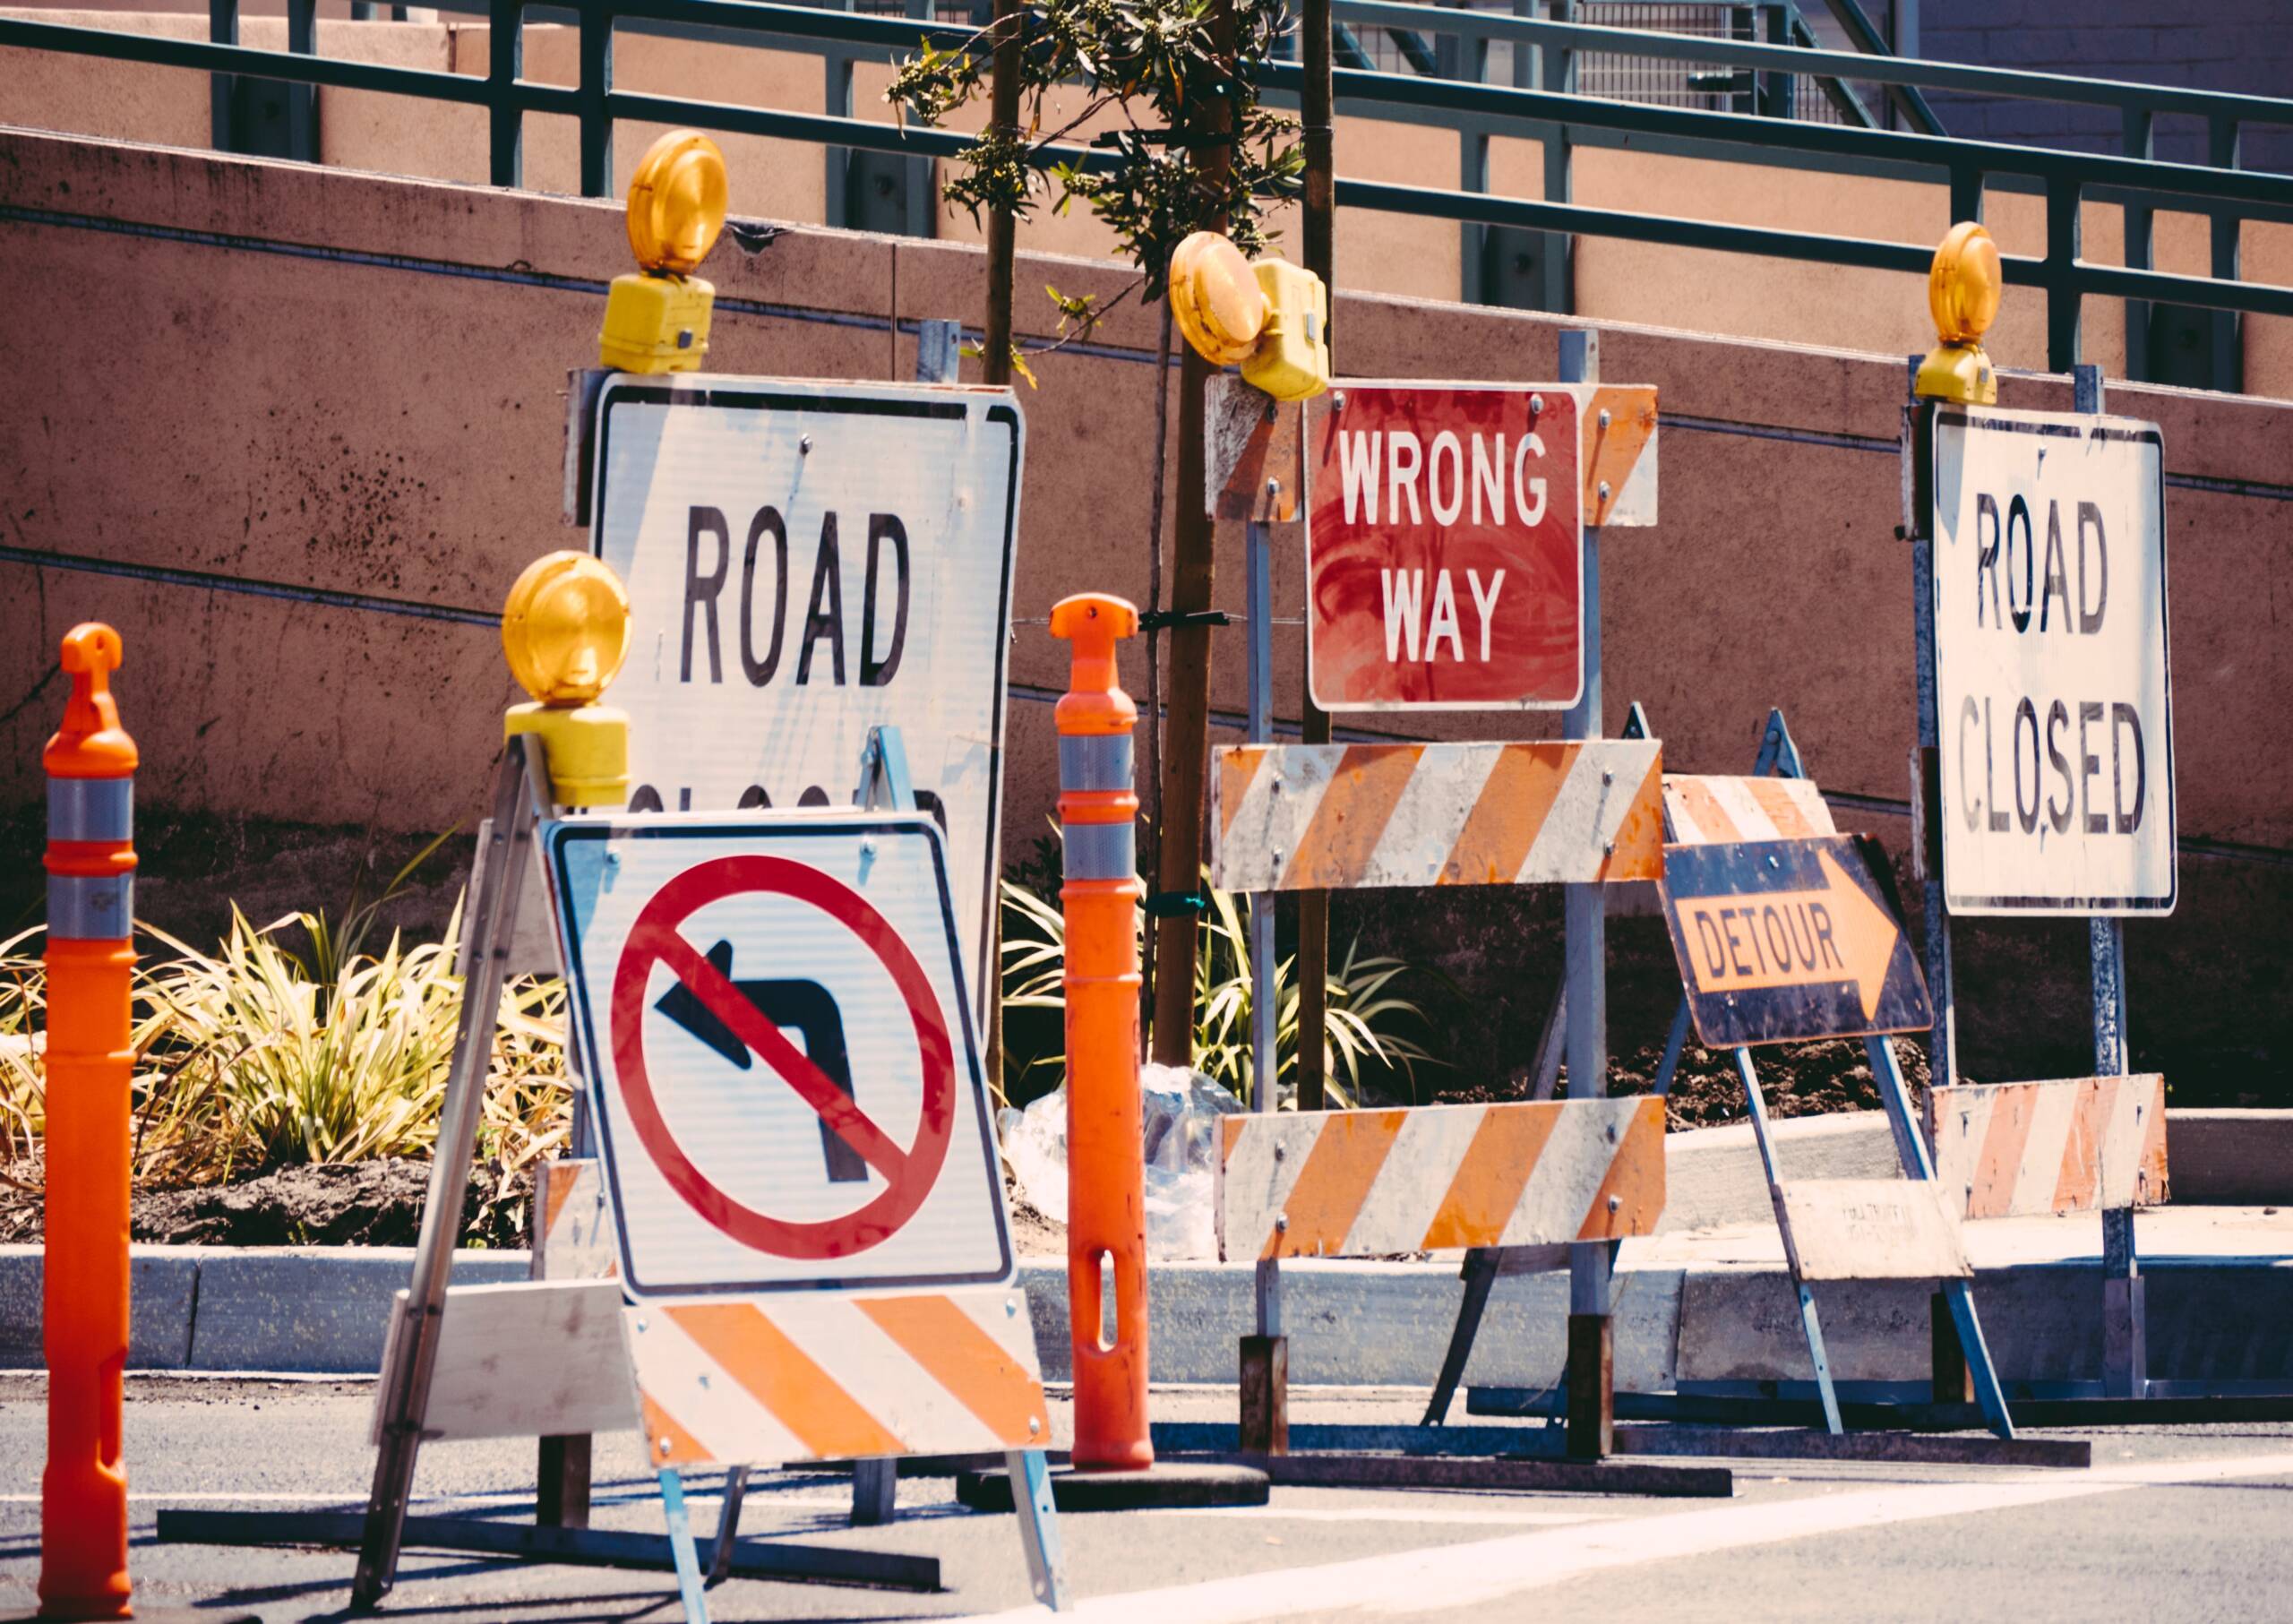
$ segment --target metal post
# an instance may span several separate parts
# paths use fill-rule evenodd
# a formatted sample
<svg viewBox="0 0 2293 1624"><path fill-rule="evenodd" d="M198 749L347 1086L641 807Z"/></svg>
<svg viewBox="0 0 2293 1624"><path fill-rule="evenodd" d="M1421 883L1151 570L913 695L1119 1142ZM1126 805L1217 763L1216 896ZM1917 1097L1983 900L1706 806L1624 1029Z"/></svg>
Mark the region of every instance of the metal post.
<svg viewBox="0 0 2293 1624"><path fill-rule="evenodd" d="M1571 1246L1567 1448L1573 1458L1601 1458L1613 1448L1612 1337L1610 1248L1602 1242ZM1605 892L1598 882L1565 888L1567 1095L1572 1100L1604 1096L1609 1068L1606 1017ZM1602 735L1599 528L1583 527L1581 591L1584 671L1580 699L1564 716L1563 736L1570 740L1595 740ZM1571 330L1559 335L1559 377L1564 383L1596 382L1599 375L1598 334L1588 330Z"/></svg>
<svg viewBox="0 0 2293 1624"><path fill-rule="evenodd" d="M2211 316L2212 389L2238 393L2243 387L2241 314L2234 310L2215 310ZM2210 239L2211 255L2210 275L2218 281L2239 280L2241 221L2234 206L2223 206L2211 214ZM2241 167L2241 130L2237 119L2217 116L2209 119L2209 164L2215 168L2234 169Z"/></svg>
<svg viewBox="0 0 2293 1624"><path fill-rule="evenodd" d="M235 77L229 73L210 73L210 145L216 151L228 153L235 150L233 109L235 99ZM235 47L240 43L238 0L209 0L209 42Z"/></svg>
<svg viewBox="0 0 2293 1624"><path fill-rule="evenodd" d="M750 1474L748 1466L737 1466L727 1469L719 1514L718 1527L707 1578L707 1584L715 1585L729 1576L737 1542L738 1530Z"/></svg>
<svg viewBox="0 0 2293 1624"><path fill-rule="evenodd" d="M1330 0L1303 0L1301 27L1304 77L1301 99L1301 140L1304 154L1303 234L1306 267L1321 279L1328 294L1330 323L1326 331L1334 358L1338 295L1334 265L1334 198L1332 39ZM1298 893L1298 1010L1295 1093L1298 1110L1321 1110L1326 1103L1327 1024L1329 897L1325 891ZM1301 742L1310 744L1330 743L1331 717L1313 702L1310 674L1301 670Z"/></svg>
<svg viewBox="0 0 2293 1624"><path fill-rule="evenodd" d="M389 1330L397 1347L384 1364L392 1383L382 1401L381 1442L352 1595L355 1609L372 1610L392 1585L419 1445L451 1270L473 1156L523 876L531 864L535 823L550 815L550 783L542 742L530 735L513 738L496 778L489 846L469 916L469 966L408 1298Z"/></svg>
<svg viewBox="0 0 2293 1624"><path fill-rule="evenodd" d="M2134 1209L2131 1206L2102 1211L2103 1381L2107 1396L2137 1398L2146 1396L2144 1284L2139 1271ZM2122 918L2093 915L2089 920L2092 1031L2096 1075L2106 1077L2125 1076L2130 1069ZM2100 415L2105 408L2105 388L2100 366L2080 365L2074 374L2074 411Z"/></svg>
<svg viewBox="0 0 2293 1624"><path fill-rule="evenodd" d="M1460 302L1471 305L1493 303L1485 273L1493 229L1481 222L1461 221L1461 253ZM1490 138L1486 125L1463 128L1459 133L1460 191L1481 194L1489 191ZM1486 82L1490 43L1484 36L1464 40L1467 56L1464 77L1477 84Z"/></svg>
<svg viewBox="0 0 2293 1624"><path fill-rule="evenodd" d="M1241 1396L1238 1443L1246 1452L1287 1453L1286 1343L1282 1329L1280 1260L1264 1258L1257 1263L1254 1285L1254 1335L1242 1339L1240 1365ZM1278 997L1274 946L1275 894L1267 891L1249 897L1251 995L1252 1109L1264 1113L1278 1110L1279 1081L1275 1035ZM1272 719L1270 543L1267 521L1253 519L1247 523L1247 734L1250 743L1269 743L1273 735ZM1278 482L1268 481L1268 503L1278 494Z"/></svg>
<svg viewBox="0 0 2293 1624"><path fill-rule="evenodd" d="M294 160L316 163L321 159L316 85L291 82L283 86L287 116L287 155ZM315 30L317 0L287 0L288 50L292 55L316 56Z"/></svg>
<svg viewBox="0 0 2293 1624"><path fill-rule="evenodd" d="M580 8L579 25L580 162L581 194L586 197L607 197L613 193L613 127L605 99L612 89L614 14L603 0L590 0Z"/></svg>
<svg viewBox="0 0 2293 1624"><path fill-rule="evenodd" d="M953 384L959 380L961 322L949 320L925 320L917 323L918 341L915 382L927 383Z"/></svg>
<svg viewBox="0 0 2293 1624"><path fill-rule="evenodd" d="M1780 1166L1771 1138L1769 1121L1750 1051L1739 1046L1733 1053L1734 1062L1742 1084L1779 1233L1784 1248L1787 1268L1795 1291L1805 1339L1808 1347L1827 1431L1836 1436L1844 1431L1812 1291L1804 1279L1782 1191Z"/></svg>
<svg viewBox="0 0 2293 1624"><path fill-rule="evenodd" d="M2149 381L2152 374L2149 347L2151 305L2148 300L2125 300L2126 375L2135 381ZM2130 201L2122 206L2124 246L2123 261L2127 269L2146 270L2153 269L2153 210ZM2150 110L2128 107L2123 113L2123 156L2145 161L2154 158L2154 118Z"/></svg>
<svg viewBox="0 0 2293 1624"><path fill-rule="evenodd" d="M1573 311L1573 245L1568 234L1547 232L1539 261L1542 308L1555 314ZM1573 202L1573 174L1568 130L1565 124L1551 125L1543 140L1543 200L1550 202ZM1575 54L1564 47L1539 47L1542 88L1561 95L1574 92L1576 82ZM1576 0L1550 0L1549 15L1553 21L1575 21ZM1563 334L1564 356L1568 335Z"/></svg>
<svg viewBox="0 0 2293 1624"><path fill-rule="evenodd" d="M2046 202L2047 221L2046 285L2049 371L2066 373L2074 369L2080 360L2083 296L2074 280L2082 242L2081 185L2074 177L2049 177L2047 182Z"/></svg>
<svg viewBox="0 0 2293 1624"><path fill-rule="evenodd" d="M522 32L524 0L489 0L489 54L488 57L490 182L500 188L522 185L522 110L511 99L523 67Z"/></svg>
<svg viewBox="0 0 2293 1624"><path fill-rule="evenodd" d="M1929 1052L1930 1087L1943 1087L1957 1083L1957 1015L1954 1000L1950 920L1944 885L1935 633L1936 597L1928 485L1923 460L1929 456L1933 405L1911 394L1905 410L1901 483L1902 531L1911 541L1914 611L1914 680L1918 747L1912 760L1914 860L1923 878L1924 967L1934 1013ZM2002 1438L2014 1437L2011 1418L1984 1339L1968 1281L1954 1278L1942 1285L1980 1404L1994 1431ZM1875 1079L1878 1082L1907 1178L1932 1179L1932 1167L1891 1041L1871 1036L1865 1041ZM1920 357L1911 357L1906 380L1915 379Z"/></svg>

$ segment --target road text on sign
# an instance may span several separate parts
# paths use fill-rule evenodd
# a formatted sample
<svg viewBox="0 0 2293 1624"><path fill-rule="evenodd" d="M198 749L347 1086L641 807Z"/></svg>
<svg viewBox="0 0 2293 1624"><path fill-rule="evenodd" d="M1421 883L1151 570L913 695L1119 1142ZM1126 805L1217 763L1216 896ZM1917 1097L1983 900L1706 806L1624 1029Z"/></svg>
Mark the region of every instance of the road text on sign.
<svg viewBox="0 0 2293 1624"><path fill-rule="evenodd" d="M791 1288L1002 1282L1011 1271L1008 1231L979 1060L961 988L942 839L928 816L908 815L737 822L676 816L552 824L545 838L572 995L574 1032L619 1222L623 1280L633 1296Z"/></svg>
<svg viewBox="0 0 2293 1624"><path fill-rule="evenodd" d="M1931 466L1937 683L1945 891L1954 914L2167 912L2176 900L2175 782L2170 713L2161 435L2152 424L2090 416L1945 408L1935 413Z"/></svg>
<svg viewBox="0 0 2293 1624"><path fill-rule="evenodd" d="M632 648L613 697L631 716L631 811L723 811L850 804L869 726L899 726L919 800L947 831L956 903L976 1001L990 985L989 930L998 829L1010 585L1023 429L1009 391L693 377L674 381L617 376L601 392L597 426L594 548L622 574L632 601Z"/></svg>
<svg viewBox="0 0 2293 1624"><path fill-rule="evenodd" d="M1933 1021L1928 996L1885 876L1886 855L1868 837L1827 836L1796 840L1667 846L1662 889L1666 918L1698 1035L1711 1048L1923 1029Z"/></svg>
<svg viewBox="0 0 2293 1624"><path fill-rule="evenodd" d="M1935 1181L1893 1180L1786 1181L1779 1186L1802 1281L1969 1277L1973 1272L1947 1191Z"/></svg>
<svg viewBox="0 0 2293 1624"><path fill-rule="evenodd" d="M1310 679L1317 702L1330 710L1567 708L1580 695L1583 679L1582 524L1653 522L1655 391L1636 386L1349 383L1314 415L1309 431L1312 497L1308 521Z"/></svg>

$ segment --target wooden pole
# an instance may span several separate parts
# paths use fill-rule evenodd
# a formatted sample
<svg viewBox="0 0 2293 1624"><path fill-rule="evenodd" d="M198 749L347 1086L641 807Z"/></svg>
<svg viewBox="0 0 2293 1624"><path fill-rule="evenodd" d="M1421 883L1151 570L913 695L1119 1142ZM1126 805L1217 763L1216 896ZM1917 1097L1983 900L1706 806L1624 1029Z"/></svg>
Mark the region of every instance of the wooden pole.
<svg viewBox="0 0 2293 1624"><path fill-rule="evenodd" d="M1009 386L1012 380L1013 312L1016 217L1008 208L991 211L987 237L988 291L982 358L982 379L990 385ZM1024 0L994 0L995 35L991 79L991 127L1009 141L1018 137L1021 83L1020 21ZM984 1070L991 1086L1001 1098L1003 1070L1003 1020L1001 966L1001 891L992 889L988 905L994 920L988 943L986 1009L982 1013Z"/></svg>
<svg viewBox="0 0 2293 1624"><path fill-rule="evenodd" d="M1336 302L1334 272L1334 189L1332 33L1329 0L1305 0L1301 26L1304 81L1301 101L1304 159L1304 256L1307 268L1319 277L1329 290L1333 351ZM1329 900L1327 892L1308 891L1298 894L1299 942L1296 958L1299 993L1297 1107L1301 1111L1320 1110L1326 1105L1327 1001ZM1330 740L1330 718L1313 701L1309 674L1301 668L1301 700L1303 742L1324 744Z"/></svg>
<svg viewBox="0 0 2293 1624"><path fill-rule="evenodd" d="M1172 630L1168 710L1163 770L1162 812L1164 821L1158 843L1156 889L1164 893L1191 893L1199 889L1208 722L1211 629L1206 623L1183 622ZM1202 614L1212 607L1215 528L1206 494L1205 387L1215 370L1189 344L1184 351L1180 383L1177 502L1171 606L1179 615ZM1189 1066L1192 1061L1194 965L1199 921L1193 910L1164 915L1155 921L1153 1058L1162 1065ZM1198 148L1205 187L1222 189L1232 161L1231 146L1218 138L1232 130L1232 103L1222 97L1204 109L1206 144ZM1224 57L1232 57L1235 38L1231 9L1220 0L1215 15L1214 48ZM1224 212L1204 220L1207 229L1224 230Z"/></svg>

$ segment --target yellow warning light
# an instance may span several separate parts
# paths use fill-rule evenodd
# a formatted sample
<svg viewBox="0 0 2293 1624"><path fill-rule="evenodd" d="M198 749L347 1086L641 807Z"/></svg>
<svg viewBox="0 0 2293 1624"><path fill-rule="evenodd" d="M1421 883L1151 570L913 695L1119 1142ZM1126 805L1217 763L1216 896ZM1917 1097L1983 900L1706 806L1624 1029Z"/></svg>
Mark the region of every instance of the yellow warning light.
<svg viewBox="0 0 2293 1624"><path fill-rule="evenodd" d="M1170 295L1174 321L1191 347L1211 364L1221 366L1240 363L1252 352L1267 320L1267 303L1248 261L1228 238L1218 233L1200 231L1185 238L1172 255L1170 271Z"/></svg>
<svg viewBox="0 0 2293 1624"><path fill-rule="evenodd" d="M727 215L727 174L722 152L709 137L694 130L669 131L655 142L640 162L631 181L626 218L629 242L639 264L648 271L684 276L695 271L715 245Z"/></svg>
<svg viewBox="0 0 2293 1624"><path fill-rule="evenodd" d="M1928 299L1939 343L1921 362L1914 386L1916 395L1973 404L1995 404L1997 397L1996 374L1980 339L1997 316L2003 287L2003 271L1997 245L1982 224L1967 220L1954 226L1937 249L1930 269Z"/></svg>
<svg viewBox="0 0 2293 1624"><path fill-rule="evenodd" d="M627 794L627 717L620 711L596 702L622 666L629 644L629 603L623 584L609 565L587 554L559 550L537 559L523 571L504 601L502 638L508 664L533 702L512 707L505 716L505 737L537 734L545 746L554 802L573 806L619 805Z"/></svg>
<svg viewBox="0 0 2293 1624"><path fill-rule="evenodd" d="M691 274L712 249L726 220L728 184L723 155L712 140L694 130L676 130L657 138L639 163L631 185L626 216L626 235L642 271L616 278L612 285L600 341L601 364L634 374L666 374L698 370L707 351L714 289L711 284Z"/></svg>

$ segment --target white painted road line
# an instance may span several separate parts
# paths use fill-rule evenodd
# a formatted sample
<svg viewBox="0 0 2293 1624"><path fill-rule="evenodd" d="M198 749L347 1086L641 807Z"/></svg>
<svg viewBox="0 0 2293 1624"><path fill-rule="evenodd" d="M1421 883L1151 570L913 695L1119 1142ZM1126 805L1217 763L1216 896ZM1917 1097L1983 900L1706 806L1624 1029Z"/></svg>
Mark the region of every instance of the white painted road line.
<svg viewBox="0 0 2293 1624"><path fill-rule="evenodd" d="M1413 1505L1372 1507L1286 1507L1269 1505L1243 1507L1146 1508L1138 1514L1152 1517L1260 1519L1279 1521L1392 1524L1414 1524L1430 1525L1565 1525L1602 1519L1614 1514L1575 1511L1507 1511L1465 1507L1447 1508Z"/></svg>
<svg viewBox="0 0 2293 1624"><path fill-rule="evenodd" d="M1990 1512L2153 1486L2293 1476L2293 1454L2276 1454L1993 1478L1972 1482L1910 1485L1622 1519L1507 1538L1384 1555L1318 1567L1281 1569L1193 1585L1085 1600L1068 1615L1087 1624L1161 1624L1176 1618L1192 1624L1239 1624L1310 1614L1404 1615L1491 1603L1605 1570L1827 1534L1842 1534L1911 1521ZM992 1624L1041 1620L1042 1611L1032 1607L994 1616Z"/></svg>

